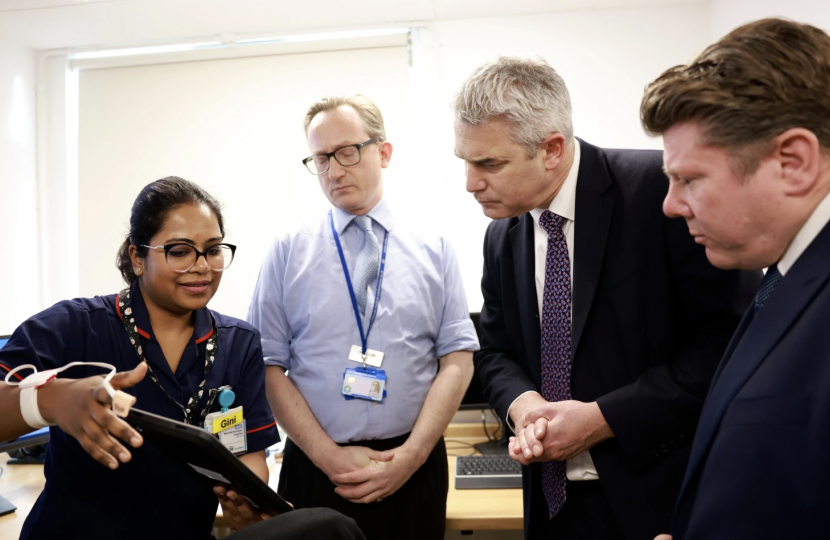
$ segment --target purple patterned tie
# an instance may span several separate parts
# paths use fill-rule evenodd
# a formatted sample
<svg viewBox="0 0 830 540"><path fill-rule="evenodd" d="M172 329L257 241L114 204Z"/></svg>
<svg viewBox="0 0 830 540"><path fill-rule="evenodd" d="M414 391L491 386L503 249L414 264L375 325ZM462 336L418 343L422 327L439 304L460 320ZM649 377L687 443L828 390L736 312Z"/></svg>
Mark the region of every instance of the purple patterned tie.
<svg viewBox="0 0 830 540"><path fill-rule="evenodd" d="M541 359L542 395L545 400L554 402L571 399L571 281L568 248L562 228L563 218L549 211L544 211L540 218L540 224L548 234L541 330ZM549 509L549 518L553 518L561 509L566 500L566 461L549 461L542 464L542 485Z"/></svg>

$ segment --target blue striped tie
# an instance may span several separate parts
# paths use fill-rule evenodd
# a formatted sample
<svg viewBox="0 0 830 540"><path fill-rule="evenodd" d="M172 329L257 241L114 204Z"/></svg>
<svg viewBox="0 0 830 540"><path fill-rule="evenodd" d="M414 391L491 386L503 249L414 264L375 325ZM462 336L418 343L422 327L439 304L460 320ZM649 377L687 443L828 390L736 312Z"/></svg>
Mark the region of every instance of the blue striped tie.
<svg viewBox="0 0 830 540"><path fill-rule="evenodd" d="M353 281L353 285L360 313L365 316L368 287L377 279L379 268L380 249L378 239L372 230L372 221L370 217L363 215L354 217L353 222L364 231L364 239L357 257Z"/></svg>

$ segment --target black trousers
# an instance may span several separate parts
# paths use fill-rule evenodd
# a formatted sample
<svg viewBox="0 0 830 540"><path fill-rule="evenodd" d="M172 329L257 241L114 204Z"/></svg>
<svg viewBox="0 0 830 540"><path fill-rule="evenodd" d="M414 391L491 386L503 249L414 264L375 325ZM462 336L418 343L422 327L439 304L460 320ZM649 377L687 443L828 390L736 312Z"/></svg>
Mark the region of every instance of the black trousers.
<svg viewBox="0 0 830 540"><path fill-rule="evenodd" d="M444 536L449 476L445 444L441 438L426 461L397 492L378 503L360 504L350 502L334 493L335 486L290 439L286 444L278 489L279 494L298 508L324 507L333 509L355 520L368 540L442 540ZM380 451L389 450L400 446L408 439L408 434L390 439L347 443L351 446L363 446Z"/></svg>
<svg viewBox="0 0 830 540"><path fill-rule="evenodd" d="M357 526L354 520L327 508L312 508L292 511L279 515L243 529L229 536L228 540L366 540L365 537Z"/></svg>
<svg viewBox="0 0 830 540"><path fill-rule="evenodd" d="M541 486L541 473L538 481L533 483L536 487L529 517L526 521L525 538L529 540L543 539L548 540L625 540L602 487L599 481L568 481L566 491L566 503L554 518L550 519L547 505Z"/></svg>

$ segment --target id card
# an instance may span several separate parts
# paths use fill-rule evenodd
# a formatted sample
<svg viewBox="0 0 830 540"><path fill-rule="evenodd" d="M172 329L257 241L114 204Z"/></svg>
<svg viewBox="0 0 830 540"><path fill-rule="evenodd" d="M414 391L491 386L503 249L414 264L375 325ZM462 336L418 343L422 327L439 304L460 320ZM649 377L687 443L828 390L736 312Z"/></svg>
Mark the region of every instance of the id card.
<svg viewBox="0 0 830 540"><path fill-rule="evenodd" d="M243 417L243 407L240 406L235 408L227 410L226 412L217 412L211 413L206 416L204 424L205 428L209 433L218 434L225 430L229 429L244 422Z"/></svg>
<svg viewBox="0 0 830 540"><path fill-rule="evenodd" d="M365 365L380 368L383 360L384 354L383 352L367 349L366 354ZM361 347L357 345L353 345L347 359L363 364L364 360Z"/></svg>
<svg viewBox="0 0 830 540"><path fill-rule="evenodd" d="M218 434L219 441L230 451L235 454L243 453L247 451L246 421L244 419L241 424L237 424L230 428L224 430Z"/></svg>
<svg viewBox="0 0 830 540"><path fill-rule="evenodd" d="M380 402L386 395L385 385L386 383L386 375L385 370L370 368L359 368L347 368L344 373L342 392L344 398L348 400L357 398Z"/></svg>
<svg viewBox="0 0 830 540"><path fill-rule="evenodd" d="M241 406L223 412L217 412L208 414L205 419L204 429L215 436L228 450L235 454L243 453L247 451L247 443L246 422L243 417L243 407Z"/></svg>

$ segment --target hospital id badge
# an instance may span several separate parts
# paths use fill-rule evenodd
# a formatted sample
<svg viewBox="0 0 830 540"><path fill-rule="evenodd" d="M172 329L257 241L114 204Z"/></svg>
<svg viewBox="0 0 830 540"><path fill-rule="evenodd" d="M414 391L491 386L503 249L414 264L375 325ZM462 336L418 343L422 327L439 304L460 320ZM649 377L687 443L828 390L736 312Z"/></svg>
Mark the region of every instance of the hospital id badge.
<svg viewBox="0 0 830 540"><path fill-rule="evenodd" d="M234 454L243 453L247 451L247 442L246 421L243 417L243 406L234 408L221 412L210 413L205 417L204 429L218 438L219 441Z"/></svg>
<svg viewBox="0 0 830 540"><path fill-rule="evenodd" d="M348 359L356 362L377 368L380 368L383 360L384 354L383 352L367 349L365 356L362 353L362 348L357 345L353 345L350 352Z"/></svg>
<svg viewBox="0 0 830 540"><path fill-rule="evenodd" d="M381 369L357 367L358 368L347 368L344 373L342 392L345 399L349 400L357 398L364 399L376 402L380 402L386 395L385 385L386 383L386 371Z"/></svg>
<svg viewBox="0 0 830 540"><path fill-rule="evenodd" d="M245 453L247 450L247 441L246 422L244 419L241 423L224 430L218 434L219 441L230 451L235 454Z"/></svg>

